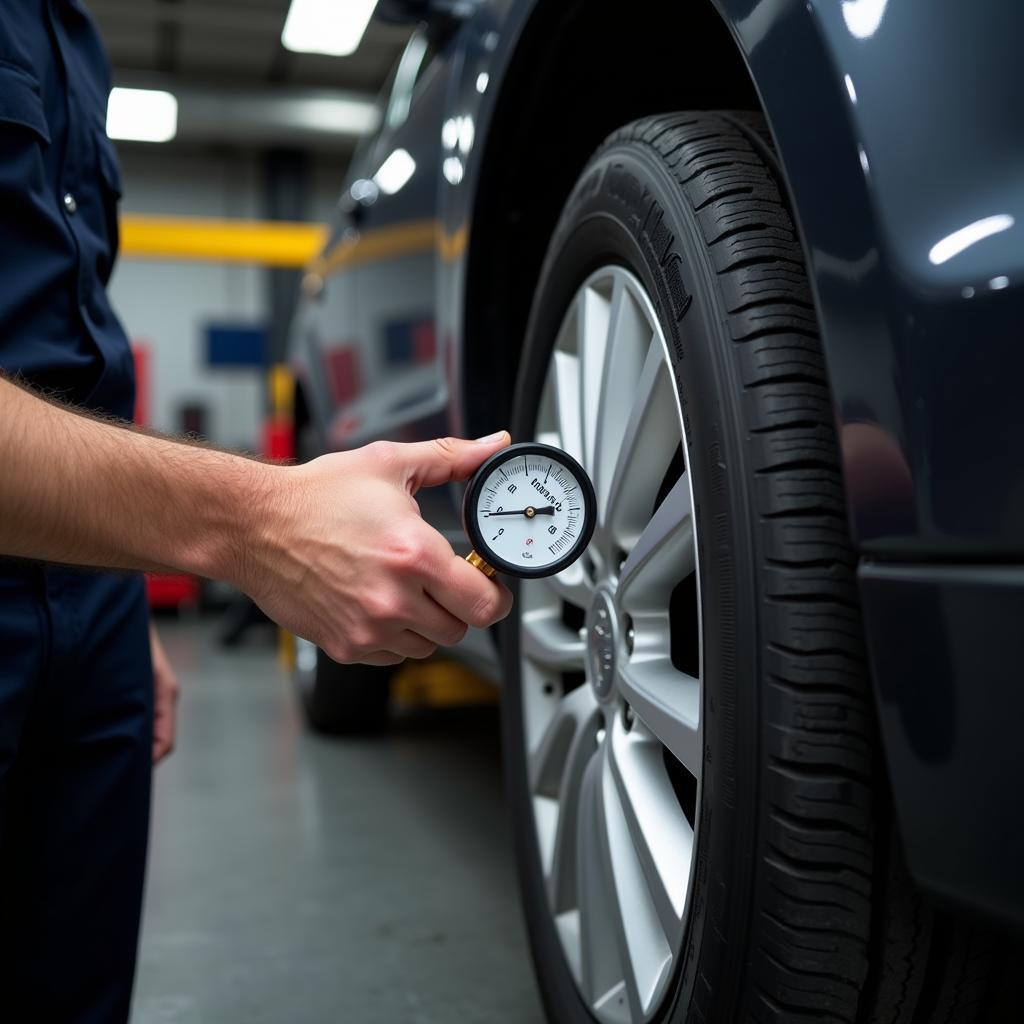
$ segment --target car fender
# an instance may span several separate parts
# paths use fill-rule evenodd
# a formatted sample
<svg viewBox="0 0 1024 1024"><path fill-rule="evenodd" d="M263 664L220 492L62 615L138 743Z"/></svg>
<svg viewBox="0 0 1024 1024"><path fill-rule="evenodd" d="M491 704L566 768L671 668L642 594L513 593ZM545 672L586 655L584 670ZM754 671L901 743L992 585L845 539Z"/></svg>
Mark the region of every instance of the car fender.
<svg viewBox="0 0 1024 1024"><path fill-rule="evenodd" d="M987 0L988 18L977 7L880 0L710 0L728 25L748 67L768 120L807 255L836 409L854 543L863 554L883 557L940 558L970 550L982 558L1024 552L1024 460L1018 452L992 452L987 442L995 433L1024 436L1024 404L1016 400L1015 378L1024 366L1018 338L1024 306L1024 194L1017 171L1024 163L1024 133L1010 131L1024 105L1024 77L1016 72L1015 42L1024 28L1024 12ZM460 61L451 70L447 118L472 125L470 146L452 155L460 162L458 186L441 178L442 267L438 277L438 328L455 343L449 370L453 395L463 394L459 374L468 245L481 165L495 103L525 26L546 0L482 4L459 30ZM992 233L947 256L972 229ZM461 429L459 403L452 402L452 430Z"/></svg>

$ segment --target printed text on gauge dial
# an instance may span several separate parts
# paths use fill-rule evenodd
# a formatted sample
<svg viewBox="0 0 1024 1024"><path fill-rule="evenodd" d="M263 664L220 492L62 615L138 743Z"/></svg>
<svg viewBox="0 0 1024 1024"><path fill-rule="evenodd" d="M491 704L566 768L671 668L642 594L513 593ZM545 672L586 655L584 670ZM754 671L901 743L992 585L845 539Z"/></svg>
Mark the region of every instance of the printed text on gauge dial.
<svg viewBox="0 0 1024 1024"><path fill-rule="evenodd" d="M534 454L524 454L494 467L480 489L476 513L479 534L492 552L508 562L529 569L538 569L563 559L580 539L584 519L583 498L580 483L567 467L546 456Z"/></svg>

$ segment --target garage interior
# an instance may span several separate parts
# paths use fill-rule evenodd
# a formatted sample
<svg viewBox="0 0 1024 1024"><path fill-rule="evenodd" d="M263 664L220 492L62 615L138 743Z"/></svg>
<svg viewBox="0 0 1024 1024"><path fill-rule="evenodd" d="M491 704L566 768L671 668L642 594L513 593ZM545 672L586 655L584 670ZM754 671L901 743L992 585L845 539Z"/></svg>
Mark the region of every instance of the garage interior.
<svg viewBox="0 0 1024 1024"><path fill-rule="evenodd" d="M18 0L0 14L0 845L0 1019L75 1024L395 1024L1019 1024L1024 961L1024 788L1016 753L1024 706L1024 490L1021 322L1024 313L1019 54L1024 7L857 0L145 0ZM92 21L111 62L107 97Z"/></svg>

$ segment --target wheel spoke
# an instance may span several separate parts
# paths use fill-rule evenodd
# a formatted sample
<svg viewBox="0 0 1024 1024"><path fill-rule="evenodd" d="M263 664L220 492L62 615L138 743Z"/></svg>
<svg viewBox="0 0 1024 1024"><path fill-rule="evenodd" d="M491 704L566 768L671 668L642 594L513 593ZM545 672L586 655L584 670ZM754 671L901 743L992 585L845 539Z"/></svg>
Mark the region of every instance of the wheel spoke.
<svg viewBox="0 0 1024 1024"><path fill-rule="evenodd" d="M696 562L692 509L688 475L683 473L659 506L620 569L619 590L624 607L628 610L663 607L676 583L694 571Z"/></svg>
<svg viewBox="0 0 1024 1024"><path fill-rule="evenodd" d="M571 748L581 728L595 717L598 703L589 687L578 686L560 699L539 740L529 753L530 787L532 792L549 797L559 797Z"/></svg>
<svg viewBox="0 0 1024 1024"><path fill-rule="evenodd" d="M584 774L580 792L580 809L577 825L578 888L581 989L586 999L593 1005L602 1003L607 1007L618 1008L624 1023L631 1019L628 1003L621 993L619 1002L609 1001L609 993L622 985L626 973L618 933L622 928L616 924L617 913L604 836L604 815L602 807L602 757L595 757L589 763ZM602 1020L611 1019L602 1013Z"/></svg>
<svg viewBox="0 0 1024 1024"><path fill-rule="evenodd" d="M607 1024L630 1024L635 1019L631 1011L630 1004L625 982L621 981L596 999L593 1005L593 1009L601 1021Z"/></svg>
<svg viewBox="0 0 1024 1024"><path fill-rule="evenodd" d="M602 469L597 487L599 526L609 531L619 545L628 549L633 546L647 521L659 487L679 442L678 414L671 380L660 341L656 339L649 344L645 360L634 391L628 392L631 404L620 431L617 458L609 470ZM602 464L610 452L602 446Z"/></svg>
<svg viewBox="0 0 1024 1024"><path fill-rule="evenodd" d="M585 572L581 561L577 561L566 569L553 576L542 578L544 585L554 592L557 597L578 608L588 608L591 602L593 594L593 586Z"/></svg>
<svg viewBox="0 0 1024 1024"><path fill-rule="evenodd" d="M580 371L579 358L574 354L556 350L553 355L549 376L551 428L556 436L550 440L579 461L582 457L581 418L580 405Z"/></svg>
<svg viewBox="0 0 1024 1024"><path fill-rule="evenodd" d="M628 733L619 718L610 732L609 762L626 822L664 933L671 938L678 932L684 911L693 845L693 833L680 805L666 768L661 744L637 727Z"/></svg>
<svg viewBox="0 0 1024 1024"><path fill-rule="evenodd" d="M548 810L548 833L543 837L542 854L550 904L556 915L575 907L578 886L576 841L581 785L586 767L596 755L597 703L588 687L581 686L562 699L560 711L549 727L535 756L531 759L532 787L537 799L557 800L556 817Z"/></svg>
<svg viewBox="0 0 1024 1024"><path fill-rule="evenodd" d="M583 289L577 301L578 350L580 357L580 396L583 466L591 472L593 468L596 438L603 413L601 402L609 334L609 327L613 303L621 301L621 285L616 283L610 295L593 286Z"/></svg>
<svg viewBox="0 0 1024 1024"><path fill-rule="evenodd" d="M591 475L599 500L599 504L603 504L601 496L605 493L621 447L627 422L633 413L636 394L654 338L654 328L620 278L613 288L609 318L609 330L598 393L599 415L596 420ZM658 342L658 363L664 367L664 357ZM678 428L675 428L673 446L678 442ZM653 502L654 490L649 495L649 502Z"/></svg>
<svg viewBox="0 0 1024 1024"><path fill-rule="evenodd" d="M625 973L626 990L635 1019L645 1016L661 993L671 971L672 955L667 936L660 920L631 835L612 770L610 757L606 754L602 761L601 784L606 846L614 897L616 930L623 948L623 958L628 967Z"/></svg>
<svg viewBox="0 0 1024 1024"><path fill-rule="evenodd" d="M700 681L679 671L672 664L666 652L636 656L618 667L619 692L648 729L693 776L700 778L703 755L700 728Z"/></svg>
<svg viewBox="0 0 1024 1024"><path fill-rule="evenodd" d="M584 668L584 643L578 634L564 625L557 611L546 608L539 608L524 612L521 617L521 646L523 655L547 666L557 667L566 670Z"/></svg>

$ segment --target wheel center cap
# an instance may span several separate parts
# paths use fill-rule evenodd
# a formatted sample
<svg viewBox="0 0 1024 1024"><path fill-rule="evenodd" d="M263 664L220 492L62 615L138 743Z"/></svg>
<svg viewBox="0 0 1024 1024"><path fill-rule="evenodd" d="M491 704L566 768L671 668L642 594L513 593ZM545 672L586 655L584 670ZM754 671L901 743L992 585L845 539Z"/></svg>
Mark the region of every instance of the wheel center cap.
<svg viewBox="0 0 1024 1024"><path fill-rule="evenodd" d="M606 699L611 693L615 676L615 662L618 643L618 615L610 594L606 591L599 590L588 612L586 623L587 658L591 685L599 700Z"/></svg>

